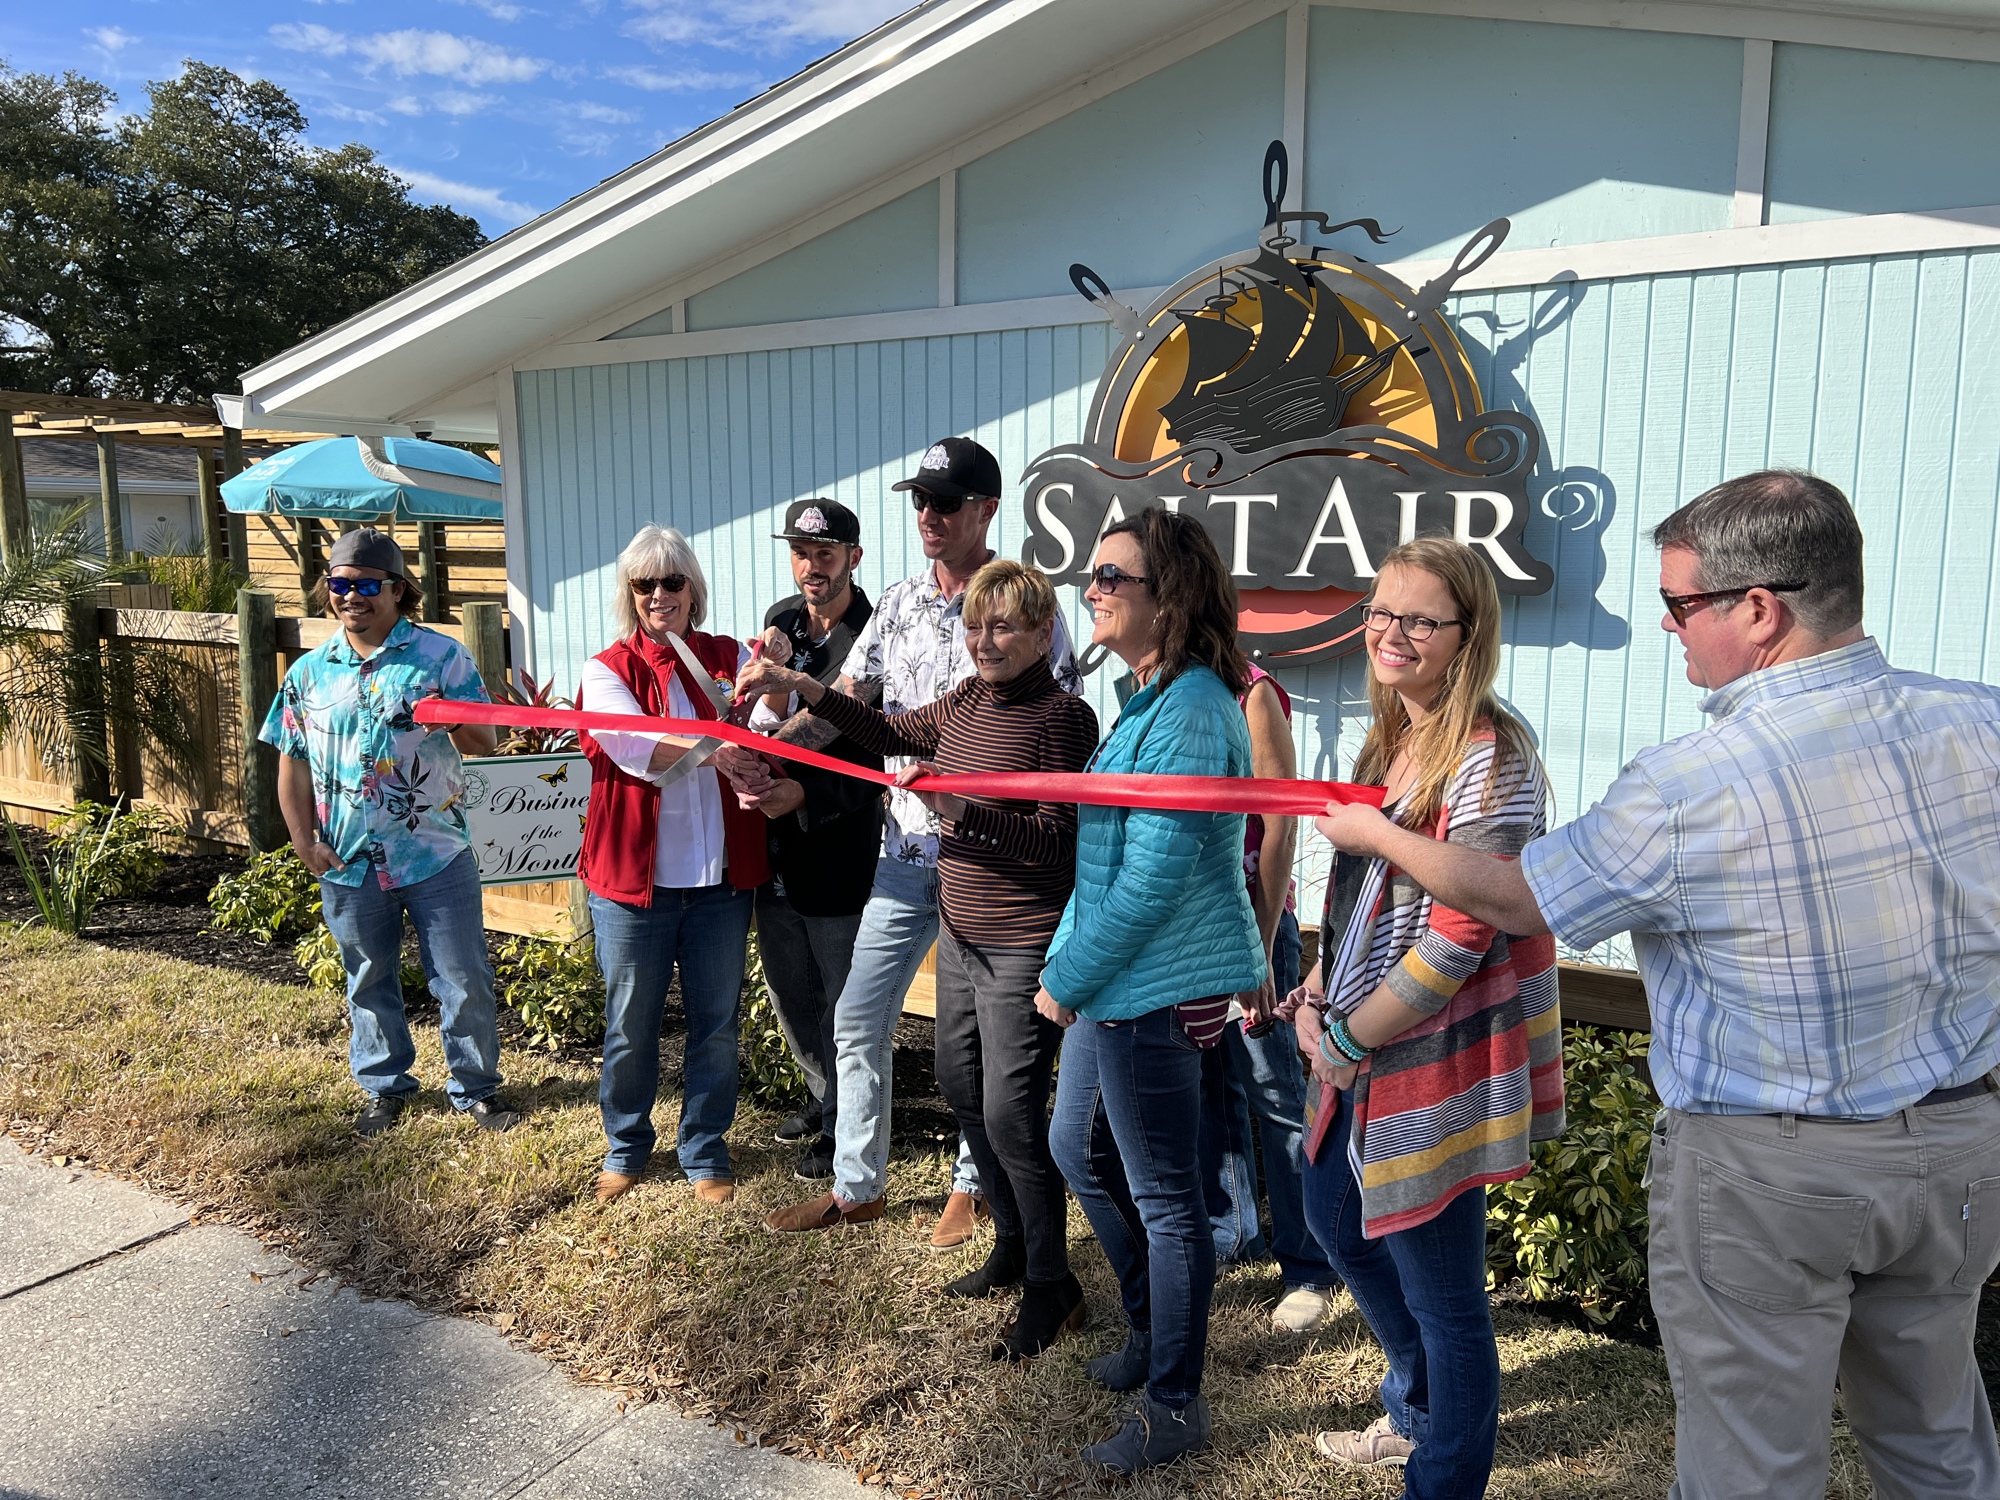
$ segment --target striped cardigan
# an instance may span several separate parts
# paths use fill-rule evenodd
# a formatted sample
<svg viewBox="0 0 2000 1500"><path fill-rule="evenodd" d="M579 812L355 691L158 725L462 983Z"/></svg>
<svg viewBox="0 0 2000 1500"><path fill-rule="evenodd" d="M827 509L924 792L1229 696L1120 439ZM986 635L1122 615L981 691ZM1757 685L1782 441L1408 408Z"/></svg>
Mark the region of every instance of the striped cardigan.
<svg viewBox="0 0 2000 1500"><path fill-rule="evenodd" d="M1336 866L1321 930L1323 978L1331 1007L1350 1011L1384 982L1399 1001L1429 1017L1373 1052L1353 1085L1354 1124L1348 1149L1362 1193L1363 1234L1373 1239L1429 1221L1463 1191L1526 1176L1531 1142L1559 1137L1565 1124L1560 1017L1552 936L1513 937L1435 902L1404 873L1392 868L1370 880L1369 861L1342 856ZM1511 859L1544 830L1545 781L1538 763L1492 808L1483 807L1496 747L1490 727L1469 746L1428 835ZM1342 974L1331 972L1341 938L1351 920L1367 920L1373 931L1357 935L1353 959Z"/></svg>

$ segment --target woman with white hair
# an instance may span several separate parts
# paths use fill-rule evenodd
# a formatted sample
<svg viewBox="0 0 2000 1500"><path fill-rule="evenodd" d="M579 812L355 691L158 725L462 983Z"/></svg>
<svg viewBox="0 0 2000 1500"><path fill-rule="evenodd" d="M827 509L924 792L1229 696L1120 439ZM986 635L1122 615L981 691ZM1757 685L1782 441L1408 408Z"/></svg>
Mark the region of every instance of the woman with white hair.
<svg viewBox="0 0 2000 1500"><path fill-rule="evenodd" d="M737 1093L738 1005L755 888L770 879L764 817L724 795L714 767L688 754L696 739L656 734L601 731L579 735L593 778L578 873L588 890L597 958L607 985L600 1103L608 1145L595 1196L606 1203L632 1189L644 1171L657 1139L650 1117L659 1083L659 1045L664 1001L677 964L686 1023L683 1100L677 1145L678 1162L700 1201L720 1206L735 1195L726 1134L733 1122ZM711 720L725 713L735 676L751 655L736 639L700 632L709 592L697 558L681 533L648 524L617 557L614 607L621 638L586 664L578 705L595 712Z"/></svg>

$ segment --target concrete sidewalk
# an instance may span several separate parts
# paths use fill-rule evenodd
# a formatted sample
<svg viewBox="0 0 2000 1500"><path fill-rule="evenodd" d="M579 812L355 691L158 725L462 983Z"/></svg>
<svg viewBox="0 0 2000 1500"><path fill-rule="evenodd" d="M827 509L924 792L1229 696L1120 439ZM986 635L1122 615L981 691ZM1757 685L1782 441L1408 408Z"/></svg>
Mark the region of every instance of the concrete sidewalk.
<svg viewBox="0 0 2000 1500"><path fill-rule="evenodd" d="M467 1500L591 1500L644 1496L713 1497L717 1500L850 1500L867 1493L849 1474L736 1443L732 1435L654 1404L621 1416L612 1394L577 1386L491 1328L390 1301L364 1300L235 1230L189 1223L177 1205L100 1174L39 1164L0 1136L0 1496L0 1500L179 1500L183 1497L462 1497Z"/></svg>

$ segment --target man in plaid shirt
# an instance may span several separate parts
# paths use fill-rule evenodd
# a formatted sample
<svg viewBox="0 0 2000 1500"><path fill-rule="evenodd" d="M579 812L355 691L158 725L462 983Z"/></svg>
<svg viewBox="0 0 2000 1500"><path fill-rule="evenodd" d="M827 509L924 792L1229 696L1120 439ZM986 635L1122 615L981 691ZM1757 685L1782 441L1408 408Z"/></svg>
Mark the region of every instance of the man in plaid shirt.
<svg viewBox="0 0 2000 1500"><path fill-rule="evenodd" d="M1594 808L1505 863L1401 831L1367 809L1333 808L1319 824L1342 850L1388 857L1444 903L1518 934L1550 931L1579 949L1629 930L1653 1011L1652 1074L1663 1102L1650 1162L1651 1288L1677 1402L1676 1497L1824 1495L1835 1384L1880 1496L2000 1496L2000 1448L1971 1345L1979 1293L2000 1255L2000 688L1893 669L1862 629L1862 539L1844 495L1812 475L1772 470L1717 485L1656 527L1667 629L1681 641L1710 726L1637 755Z"/></svg>

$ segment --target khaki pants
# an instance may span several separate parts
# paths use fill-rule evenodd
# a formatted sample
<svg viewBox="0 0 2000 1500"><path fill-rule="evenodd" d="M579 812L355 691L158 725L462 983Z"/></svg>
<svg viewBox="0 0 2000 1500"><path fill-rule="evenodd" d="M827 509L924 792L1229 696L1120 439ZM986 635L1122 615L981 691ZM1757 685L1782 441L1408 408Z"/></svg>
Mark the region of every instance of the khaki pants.
<svg viewBox="0 0 2000 1500"><path fill-rule="evenodd" d="M1862 1123L1664 1112L1654 1129L1651 1164L1651 1290L1677 1403L1675 1500L1752 1496L1781 1500L1822 1500L1827 1482L1836 1374L1849 1420L1881 1500L2000 1497L2000 1444L1972 1352L1979 1289L2000 1262L2000 1093Z"/></svg>

